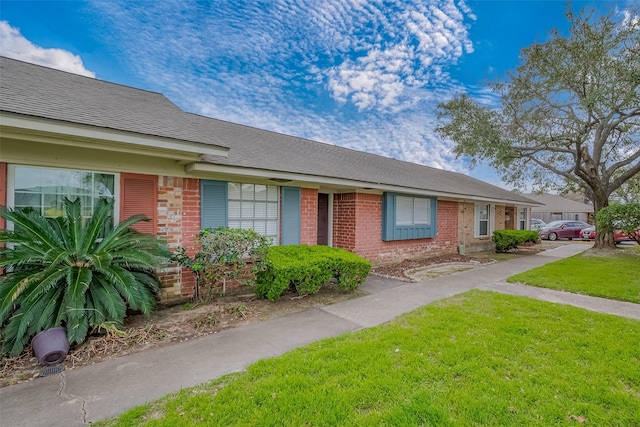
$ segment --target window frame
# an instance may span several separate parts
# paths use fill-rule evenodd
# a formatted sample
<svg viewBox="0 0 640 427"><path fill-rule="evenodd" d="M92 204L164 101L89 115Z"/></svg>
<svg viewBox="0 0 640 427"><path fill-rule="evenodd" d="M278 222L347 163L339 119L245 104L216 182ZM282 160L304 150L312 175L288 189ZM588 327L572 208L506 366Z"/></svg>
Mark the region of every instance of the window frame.
<svg viewBox="0 0 640 427"><path fill-rule="evenodd" d="M516 217L517 225L516 229L520 230L528 230L530 227L530 221L528 209L525 207L518 207L516 210L517 219ZM524 213L524 217L523 219L519 218L521 213Z"/></svg>
<svg viewBox="0 0 640 427"><path fill-rule="evenodd" d="M437 236L437 198L412 194L385 192L383 196L382 223L382 241L389 241L418 239L433 238ZM430 209L429 215L430 221L428 224L424 223L415 223L414 212L412 212L413 224L397 224L398 198L411 198L413 201L412 205L415 210L415 199L428 200Z"/></svg>
<svg viewBox="0 0 640 427"><path fill-rule="evenodd" d="M265 221L265 232L264 236L273 239L273 243L276 245L280 244L281 236L280 224L281 220L281 186L262 184L257 184L245 182L227 181L226 207L227 211L227 216L226 220L228 228L242 228L242 221L253 222L255 227L255 221ZM266 214L265 218L257 218L255 215L255 207L256 203L265 203ZM247 217L242 217L244 203L253 203L253 215L251 218ZM255 185L265 186L265 200L256 200ZM244 198L243 188L246 185L253 185L253 199ZM240 216L236 217L231 215L231 202L240 203ZM240 193L239 198L231 198L230 185L239 185L239 189ZM270 221L275 222L275 235L271 235L267 234L268 227L266 223ZM275 188L276 200L274 201L269 200L269 187ZM275 205L275 218L268 217L269 208L269 204ZM232 221L240 223L240 227L229 227ZM256 231L255 228L251 228Z"/></svg>
<svg viewBox="0 0 640 427"><path fill-rule="evenodd" d="M15 175L16 167L23 167L35 169L50 170L76 172L98 174L106 174L113 175L114 181L113 199L114 201L112 219L113 217L113 224L116 225L120 222L120 200L121 194L120 189L120 173L110 171L72 168L58 167L53 167L15 163L7 165L7 177L6 200L7 207L11 208L15 208ZM13 230L13 224L9 221L6 226L8 230Z"/></svg>
<svg viewBox="0 0 640 427"><path fill-rule="evenodd" d="M474 206L474 238L490 238L492 234L495 229L495 205L488 203L476 203ZM480 206L487 206L487 219L480 219ZM480 221L487 221L487 234L480 234Z"/></svg>

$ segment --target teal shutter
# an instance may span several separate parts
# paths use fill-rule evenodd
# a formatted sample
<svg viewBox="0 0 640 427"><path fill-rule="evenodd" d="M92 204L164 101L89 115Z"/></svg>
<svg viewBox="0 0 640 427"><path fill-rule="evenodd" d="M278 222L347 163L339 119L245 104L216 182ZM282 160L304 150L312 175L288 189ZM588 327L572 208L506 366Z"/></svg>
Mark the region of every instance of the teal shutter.
<svg viewBox="0 0 640 427"><path fill-rule="evenodd" d="M227 226L227 192L228 186L227 182L223 181L201 180L201 229L208 228L214 229Z"/></svg>
<svg viewBox="0 0 640 427"><path fill-rule="evenodd" d="M395 205L396 195L393 193L389 193L385 192L383 195L382 214L383 215L382 222L382 241L388 241L395 240L394 234L395 222Z"/></svg>
<svg viewBox="0 0 640 427"><path fill-rule="evenodd" d="M301 192L300 188L294 187L282 187L282 222L281 245L300 244L301 224L300 214L301 208Z"/></svg>

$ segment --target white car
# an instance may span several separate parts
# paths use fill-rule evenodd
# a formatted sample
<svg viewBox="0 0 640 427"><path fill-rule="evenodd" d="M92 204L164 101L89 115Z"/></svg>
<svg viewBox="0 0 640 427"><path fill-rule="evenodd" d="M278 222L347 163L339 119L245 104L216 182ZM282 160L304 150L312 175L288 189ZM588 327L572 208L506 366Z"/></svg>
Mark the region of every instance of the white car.
<svg viewBox="0 0 640 427"><path fill-rule="evenodd" d="M546 224L545 222L539 219L536 219L534 218L530 220L530 229L532 230L536 230L538 231L542 229Z"/></svg>

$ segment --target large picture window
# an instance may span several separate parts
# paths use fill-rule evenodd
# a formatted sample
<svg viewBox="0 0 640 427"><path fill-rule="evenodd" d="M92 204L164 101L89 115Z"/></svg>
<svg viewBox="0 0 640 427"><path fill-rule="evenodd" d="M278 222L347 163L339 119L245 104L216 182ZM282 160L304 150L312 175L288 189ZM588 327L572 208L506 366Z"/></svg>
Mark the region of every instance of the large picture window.
<svg viewBox="0 0 640 427"><path fill-rule="evenodd" d="M240 183L230 183L228 185L228 228L234 228L253 229L259 233L272 238L277 244L278 238L278 187L264 185Z"/></svg>
<svg viewBox="0 0 640 427"><path fill-rule="evenodd" d="M100 199L114 200L116 181L115 174L90 172L86 171L55 169L14 165L10 165L9 172L12 181L13 195L12 205L16 209L32 208L49 217L56 217L64 214L63 201L65 197L73 201L80 198L82 209L82 215L85 219L91 216Z"/></svg>

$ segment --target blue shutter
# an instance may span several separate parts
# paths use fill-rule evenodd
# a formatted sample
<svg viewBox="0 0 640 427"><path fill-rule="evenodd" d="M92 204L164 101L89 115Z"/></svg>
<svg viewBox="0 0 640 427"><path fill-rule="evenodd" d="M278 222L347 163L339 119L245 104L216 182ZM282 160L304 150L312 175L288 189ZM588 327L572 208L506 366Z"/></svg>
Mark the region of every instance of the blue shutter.
<svg viewBox="0 0 640 427"><path fill-rule="evenodd" d="M282 187L282 222L281 245L299 244L301 231L300 230L301 221L300 217L301 203L301 192L300 188L294 187Z"/></svg>
<svg viewBox="0 0 640 427"><path fill-rule="evenodd" d="M227 182L223 181L201 180L201 229L208 228L214 229L227 226L227 192L228 186Z"/></svg>
<svg viewBox="0 0 640 427"><path fill-rule="evenodd" d="M395 240L394 236L395 220L395 200L396 198L394 193L386 193L386 191L383 195L382 214L383 215L382 222L382 240L385 241Z"/></svg>

